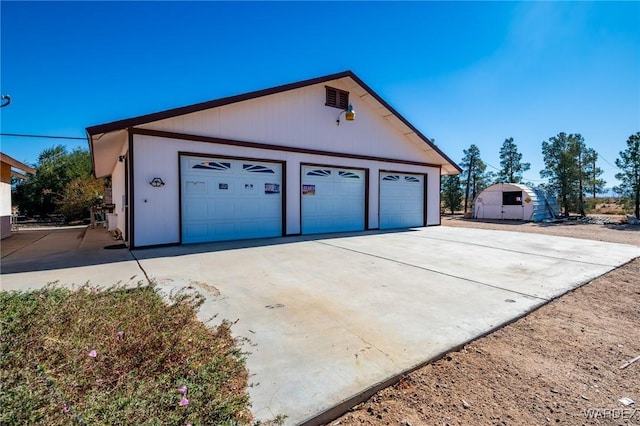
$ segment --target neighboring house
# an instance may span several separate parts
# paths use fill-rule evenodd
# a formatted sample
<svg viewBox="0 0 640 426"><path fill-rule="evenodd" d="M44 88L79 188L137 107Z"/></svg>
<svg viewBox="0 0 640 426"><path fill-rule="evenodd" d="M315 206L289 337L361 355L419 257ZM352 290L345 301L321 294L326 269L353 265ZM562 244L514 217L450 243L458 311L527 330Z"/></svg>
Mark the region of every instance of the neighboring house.
<svg viewBox="0 0 640 426"><path fill-rule="evenodd" d="M437 147L350 71L86 128L96 178L110 176L117 226L130 248L139 247L321 233L438 225L440 221L440 175L460 173L460 168Z"/></svg>
<svg viewBox="0 0 640 426"><path fill-rule="evenodd" d="M556 198L546 193L541 189L513 183L498 183L484 189L475 199L473 205L473 217L477 219L493 219L533 221L537 222L554 219L559 216L559 206Z"/></svg>
<svg viewBox="0 0 640 426"><path fill-rule="evenodd" d="M11 235L11 217L12 213L11 209L12 205L11 196L11 176L22 179L26 178L26 174L35 174L36 170L22 163L3 153L0 153L0 171L1 175L0 184L0 229L1 239L5 239Z"/></svg>

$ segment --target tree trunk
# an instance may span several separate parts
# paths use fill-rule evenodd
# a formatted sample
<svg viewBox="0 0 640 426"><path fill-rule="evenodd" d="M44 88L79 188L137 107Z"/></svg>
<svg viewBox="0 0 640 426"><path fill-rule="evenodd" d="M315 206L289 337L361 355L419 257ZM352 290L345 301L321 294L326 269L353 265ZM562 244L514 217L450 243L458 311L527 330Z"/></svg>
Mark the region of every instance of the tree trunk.
<svg viewBox="0 0 640 426"><path fill-rule="evenodd" d="M596 160L594 155L593 166L593 198L595 201L596 195L596 187L597 183L596 182L597 178L596 171Z"/></svg>
<svg viewBox="0 0 640 426"><path fill-rule="evenodd" d="M635 214L636 218L640 219L640 184L637 174L636 177L635 198Z"/></svg>
<svg viewBox="0 0 640 426"><path fill-rule="evenodd" d="M470 160L467 179L466 182L465 196L464 207L464 213L468 212L467 211L468 205L469 189L471 176L471 172L473 167L474 158L472 157L471 156Z"/></svg>
<svg viewBox="0 0 640 426"><path fill-rule="evenodd" d="M584 191L583 187L584 173L584 165L582 162L582 152L579 152L578 157L578 161L580 168L578 178L579 176L579 202L578 200L579 206L579 213L581 217L585 217L584 204Z"/></svg>

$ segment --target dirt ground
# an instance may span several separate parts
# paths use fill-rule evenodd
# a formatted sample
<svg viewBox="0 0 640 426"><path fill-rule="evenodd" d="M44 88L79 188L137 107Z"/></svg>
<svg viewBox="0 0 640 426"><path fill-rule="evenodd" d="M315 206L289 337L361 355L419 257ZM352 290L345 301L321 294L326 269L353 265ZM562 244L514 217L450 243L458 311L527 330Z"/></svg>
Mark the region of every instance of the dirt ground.
<svg viewBox="0 0 640 426"><path fill-rule="evenodd" d="M329 424L334 425L540 425L552 424L569 425L640 425L640 360L621 370L624 363L640 355L640 257L557 299L519 320L405 376L399 383L381 391L340 418ZM442 225L539 233L640 245L640 226L579 224L574 223L540 224L517 222L484 222L458 217L444 217ZM625 397L633 399L636 403L626 407L618 400Z"/></svg>

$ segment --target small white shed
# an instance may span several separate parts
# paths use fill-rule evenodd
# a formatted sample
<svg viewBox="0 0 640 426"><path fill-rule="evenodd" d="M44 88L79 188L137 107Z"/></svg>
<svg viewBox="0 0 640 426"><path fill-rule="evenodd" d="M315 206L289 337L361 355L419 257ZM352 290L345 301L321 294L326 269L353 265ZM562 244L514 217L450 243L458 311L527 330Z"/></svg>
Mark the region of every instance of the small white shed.
<svg viewBox="0 0 640 426"><path fill-rule="evenodd" d="M473 217L479 219L525 220L538 222L547 219L552 219L559 216L557 200L547 194L543 190L520 184L510 183L498 183L484 189L476 198L473 205Z"/></svg>

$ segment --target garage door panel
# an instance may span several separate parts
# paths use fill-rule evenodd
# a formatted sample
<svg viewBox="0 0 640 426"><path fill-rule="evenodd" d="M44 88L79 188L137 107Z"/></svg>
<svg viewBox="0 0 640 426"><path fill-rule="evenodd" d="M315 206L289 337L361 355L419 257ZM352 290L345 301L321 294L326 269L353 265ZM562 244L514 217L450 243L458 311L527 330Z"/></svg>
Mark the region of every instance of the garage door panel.
<svg viewBox="0 0 640 426"><path fill-rule="evenodd" d="M417 175L385 172L380 174L380 229L386 229L424 226L424 191L425 179L423 175Z"/></svg>
<svg viewBox="0 0 640 426"><path fill-rule="evenodd" d="M282 195L281 164L255 161L230 159L214 159L191 156L181 156L182 173L182 212L183 242L203 242L278 236L282 235Z"/></svg>
<svg viewBox="0 0 640 426"><path fill-rule="evenodd" d="M365 226L365 188L366 182L364 170L307 166L302 167L302 233L307 234L329 232L338 232L363 230Z"/></svg>

